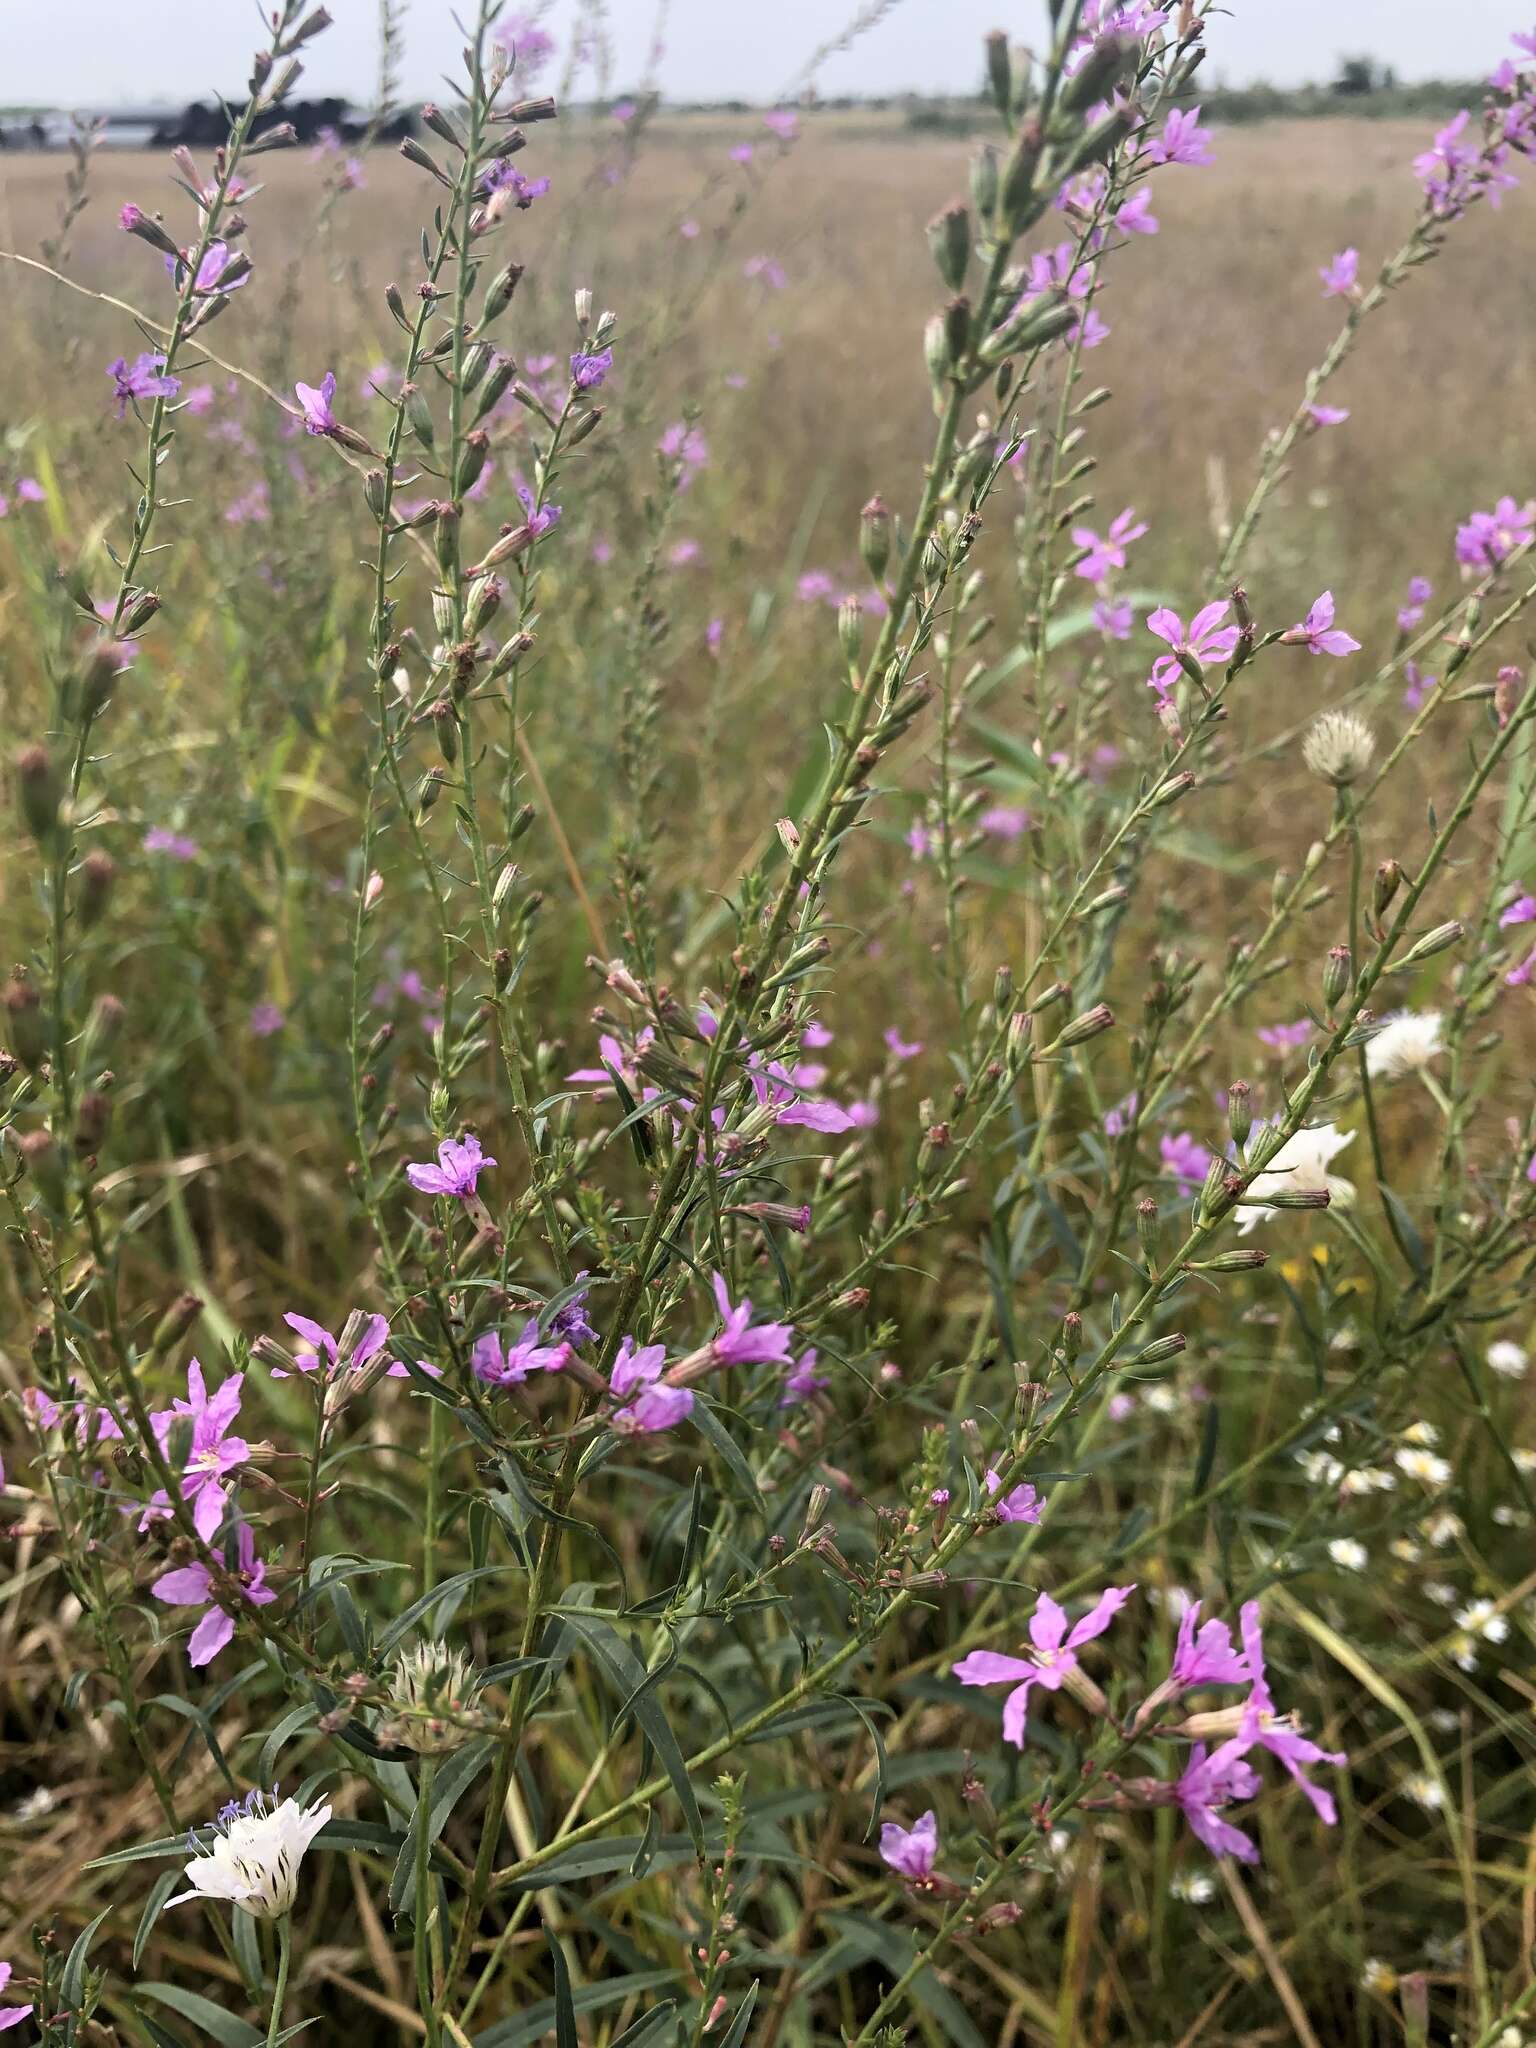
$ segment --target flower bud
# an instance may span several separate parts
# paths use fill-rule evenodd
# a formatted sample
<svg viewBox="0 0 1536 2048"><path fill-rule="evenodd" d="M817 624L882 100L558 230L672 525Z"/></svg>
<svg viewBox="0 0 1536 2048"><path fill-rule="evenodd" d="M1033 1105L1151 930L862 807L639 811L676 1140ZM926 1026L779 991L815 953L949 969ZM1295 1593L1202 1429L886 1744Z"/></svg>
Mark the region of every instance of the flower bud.
<svg viewBox="0 0 1536 2048"><path fill-rule="evenodd" d="M971 247L971 234L969 214L963 205L953 204L944 209L929 222L926 232L930 251L942 278L951 291L961 291L969 262Z"/></svg>
<svg viewBox="0 0 1536 2048"><path fill-rule="evenodd" d="M204 1307L202 1299L189 1290L177 1297L158 1322L151 1339L150 1352L152 1356L161 1356L171 1351L194 1327Z"/></svg>
<svg viewBox="0 0 1536 2048"><path fill-rule="evenodd" d="M19 1148L24 1166L35 1182L46 1203L55 1210L63 1207L66 1194L66 1182L63 1158L50 1130L40 1129L26 1133L19 1139Z"/></svg>
<svg viewBox="0 0 1536 2048"><path fill-rule="evenodd" d="M1418 940L1409 950L1393 963L1392 971L1399 972L1413 968L1442 951L1458 943L1464 935L1465 927L1460 921L1451 920L1435 928Z"/></svg>
<svg viewBox="0 0 1536 2048"><path fill-rule="evenodd" d="M42 1065L47 1053L47 1029L38 990L31 982L21 978L12 978L0 995L6 1015L8 1034L12 1050L23 1065L34 1070Z"/></svg>
<svg viewBox="0 0 1536 2048"><path fill-rule="evenodd" d="M451 118L435 102L429 101L423 104L420 113L422 124L448 143L462 155L466 145Z"/></svg>
<svg viewBox="0 0 1536 2048"><path fill-rule="evenodd" d="M426 149L412 136L408 136L400 143L400 153L407 161L429 173L440 183L452 190L453 181L441 168Z"/></svg>
<svg viewBox="0 0 1536 2048"><path fill-rule="evenodd" d="M122 230L144 240L163 254L179 259L180 252L175 242L158 218L147 214L135 204L129 202L122 207L119 214L119 225Z"/></svg>
<svg viewBox="0 0 1536 2048"><path fill-rule="evenodd" d="M473 1731L455 1718L472 1712L473 1682L470 1661L460 1652L430 1638L405 1651L397 1661L391 1681L391 1703L399 1719L390 1723L390 1732L398 1744L423 1756L445 1754L469 1742Z"/></svg>
<svg viewBox="0 0 1536 2048"><path fill-rule="evenodd" d="M78 1107L74 1143L83 1155L93 1155L99 1152L105 1137L111 1114L111 1103L109 1098L99 1090L87 1090L81 1097Z"/></svg>
<svg viewBox="0 0 1536 2048"><path fill-rule="evenodd" d="M1374 920L1379 923L1395 895L1404 878L1404 871L1395 859L1389 859L1379 864L1374 878L1372 903Z"/></svg>
<svg viewBox="0 0 1536 2048"><path fill-rule="evenodd" d="M82 925L88 928L99 922L109 904L116 873L116 864L106 852L97 849L86 855L81 863L78 912Z"/></svg>
<svg viewBox="0 0 1536 2048"><path fill-rule="evenodd" d="M481 312L481 326L487 325L499 317L510 304L523 272L523 265L510 263L492 279L487 289Z"/></svg>
<svg viewBox="0 0 1536 2048"><path fill-rule="evenodd" d="M1223 1274L1262 1269L1268 1263L1269 1253L1258 1247L1239 1247L1218 1254L1208 1261L1194 1263L1193 1270Z"/></svg>
<svg viewBox="0 0 1536 2048"><path fill-rule="evenodd" d="M999 189L999 162L996 150L988 143L970 160L969 179L972 202L979 217L985 222L990 219L996 207Z"/></svg>
<svg viewBox="0 0 1536 2048"><path fill-rule="evenodd" d="M1108 1005L1101 1003L1071 1020L1047 1051L1046 1056L1083 1044L1113 1028L1115 1021L1114 1014Z"/></svg>
<svg viewBox="0 0 1536 2048"><path fill-rule="evenodd" d="M29 831L40 844L52 838L58 823L60 787L47 747L35 743L22 750L15 758L15 769L20 807Z"/></svg>
<svg viewBox="0 0 1536 2048"><path fill-rule="evenodd" d="M1127 1362L1136 1365L1149 1365L1165 1362L1183 1353L1187 1347L1187 1340L1181 1333L1172 1333L1155 1339Z"/></svg>
<svg viewBox="0 0 1536 2048"><path fill-rule="evenodd" d="M862 606L857 595L849 595L839 605L837 625L839 640L845 659L853 666L857 661L862 643Z"/></svg>
<svg viewBox="0 0 1536 2048"><path fill-rule="evenodd" d="M1239 1078L1229 1086L1227 1100L1227 1111L1229 1130L1238 1145L1245 1144L1252 1127L1251 1083Z"/></svg>
<svg viewBox="0 0 1536 2048"><path fill-rule="evenodd" d="M1322 986L1325 1004L1331 1009L1340 1001L1351 985L1353 968L1351 951L1347 946L1340 944L1330 948L1325 961Z"/></svg>

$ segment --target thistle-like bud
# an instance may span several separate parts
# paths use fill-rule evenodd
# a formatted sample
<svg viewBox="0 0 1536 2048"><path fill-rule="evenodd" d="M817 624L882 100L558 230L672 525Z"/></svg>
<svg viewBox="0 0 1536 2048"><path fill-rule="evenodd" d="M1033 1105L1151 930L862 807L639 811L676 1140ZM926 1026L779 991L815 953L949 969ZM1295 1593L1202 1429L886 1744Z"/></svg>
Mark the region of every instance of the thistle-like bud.
<svg viewBox="0 0 1536 2048"><path fill-rule="evenodd" d="M407 423L415 437L428 447L433 445L435 432L429 407L425 396L415 383L407 383L402 388L401 399L405 408Z"/></svg>
<svg viewBox="0 0 1536 2048"><path fill-rule="evenodd" d="M1323 994L1325 1003L1330 1009L1339 1002L1351 985L1352 975L1352 956L1349 947L1341 944L1331 948L1326 957L1323 974Z"/></svg>
<svg viewBox="0 0 1536 2048"><path fill-rule="evenodd" d="M442 169L426 149L414 137L408 136L400 143L400 154L409 162L427 172L447 188L452 189L453 181Z"/></svg>
<svg viewBox="0 0 1536 2048"><path fill-rule="evenodd" d="M144 240L160 252L178 259L180 252L175 242L158 218L147 214L136 205L130 202L122 207L119 214L119 224L122 230Z"/></svg>
<svg viewBox="0 0 1536 2048"><path fill-rule="evenodd" d="M951 291L958 292L962 289L971 253L971 232L969 214L963 205L956 203L945 208L929 222L926 232L930 251L942 278Z"/></svg>
<svg viewBox="0 0 1536 2048"><path fill-rule="evenodd" d="M510 304L523 273L523 265L510 263L492 279L487 289L481 312L481 325L487 325L499 317Z"/></svg>
<svg viewBox="0 0 1536 2048"><path fill-rule="evenodd" d="M58 825L60 787L49 752L44 745L32 744L16 755L15 766L19 804L28 829L40 843L51 839Z"/></svg>
<svg viewBox="0 0 1536 2048"><path fill-rule="evenodd" d="M1303 742L1303 759L1309 770L1336 787L1347 787L1356 781L1369 769L1375 750L1374 738L1369 727L1353 712L1346 710L1330 710L1323 713L1309 729Z"/></svg>
<svg viewBox="0 0 1536 2048"><path fill-rule="evenodd" d="M1374 878L1372 904L1374 920L1379 923L1398 890L1404 878L1404 871L1395 859L1389 859L1379 864Z"/></svg>
<svg viewBox="0 0 1536 2048"><path fill-rule="evenodd" d="M862 605L857 595L850 595L841 602L838 612L837 625L839 640L845 658L851 666L857 662L862 640Z"/></svg>
<svg viewBox="0 0 1536 2048"><path fill-rule="evenodd" d="M1011 57L1007 38L1003 30L993 30L985 37L985 52L988 89L999 112L1006 120L1010 114L1012 94L1012 72Z"/></svg>
<svg viewBox="0 0 1536 2048"><path fill-rule="evenodd" d="M62 1208L66 1194L66 1182L63 1157L50 1131L39 1129L27 1133L19 1139L19 1149L26 1170L32 1177L47 1203L54 1209Z"/></svg>
<svg viewBox="0 0 1536 2048"><path fill-rule="evenodd" d="M427 101L421 108L420 118L423 124L460 153L464 154L465 144L452 119L435 102Z"/></svg>
<svg viewBox="0 0 1536 2048"><path fill-rule="evenodd" d="M947 323L944 314L935 314L927 321L924 332L924 353L931 381L936 386L942 384L953 368L953 356L949 344Z"/></svg>
<svg viewBox="0 0 1536 2048"><path fill-rule="evenodd" d="M1224 1274L1259 1270L1268 1263L1269 1253L1258 1247L1239 1247L1217 1254L1211 1260L1197 1263L1195 1270Z"/></svg>
<svg viewBox="0 0 1536 2048"><path fill-rule="evenodd" d="M1099 36L1061 92L1060 103L1064 112L1080 114L1111 95L1138 46L1131 38L1112 33Z"/></svg>
<svg viewBox="0 0 1536 2048"><path fill-rule="evenodd" d="M391 1703L398 1720L389 1727L396 1742L420 1755L440 1755L459 1748L471 1738L473 1730L455 1719L472 1713L472 1667L466 1656L436 1640L426 1639L403 1653L396 1663L391 1684Z"/></svg>
<svg viewBox="0 0 1536 2048"><path fill-rule="evenodd" d="M1144 1197L1138 1202L1135 1217L1136 1236L1149 1262L1154 1258L1160 1234L1157 1202L1150 1197Z"/></svg>
<svg viewBox="0 0 1536 2048"><path fill-rule="evenodd" d="M1127 1362L1136 1365L1149 1365L1165 1362L1183 1353L1187 1347L1187 1339L1181 1333L1171 1333L1154 1340Z"/></svg>
<svg viewBox="0 0 1536 2048"><path fill-rule="evenodd" d="M34 1070L42 1064L47 1054L47 1031L38 990L31 982L22 978L13 978L0 994L5 1012L11 1049L22 1064Z"/></svg>
<svg viewBox="0 0 1536 2048"><path fill-rule="evenodd" d="M1114 1015L1108 1004L1099 1004L1070 1021L1047 1051L1047 1056L1083 1044L1113 1028L1115 1021Z"/></svg>
<svg viewBox="0 0 1536 2048"><path fill-rule="evenodd" d="M169 1352L193 1329L204 1307L203 1299L189 1291L179 1295L162 1316L157 1324L151 1339L150 1352L152 1356L162 1356Z"/></svg>
<svg viewBox="0 0 1536 2048"><path fill-rule="evenodd" d="M462 496L470 491L482 473L489 455L490 441L485 430L477 429L467 435L464 442L454 486L456 495Z"/></svg>
<svg viewBox="0 0 1536 2048"><path fill-rule="evenodd" d="M996 150L988 143L970 160L969 179L972 202L979 217L984 221L990 219L996 207L999 190L999 160Z"/></svg>
<svg viewBox="0 0 1536 2048"><path fill-rule="evenodd" d="M516 376L516 362L510 355L498 356L492 364L482 386L477 403L477 420L483 420L498 406Z"/></svg>
<svg viewBox="0 0 1536 2048"><path fill-rule="evenodd" d="M1525 671L1515 666L1503 666L1498 670L1493 696L1494 709L1500 729L1506 728L1525 688Z"/></svg>
<svg viewBox="0 0 1536 2048"><path fill-rule="evenodd" d="M80 889L77 908L82 924L88 928L99 922L108 907L116 874L116 864L104 850L96 849L85 856L80 868Z"/></svg>

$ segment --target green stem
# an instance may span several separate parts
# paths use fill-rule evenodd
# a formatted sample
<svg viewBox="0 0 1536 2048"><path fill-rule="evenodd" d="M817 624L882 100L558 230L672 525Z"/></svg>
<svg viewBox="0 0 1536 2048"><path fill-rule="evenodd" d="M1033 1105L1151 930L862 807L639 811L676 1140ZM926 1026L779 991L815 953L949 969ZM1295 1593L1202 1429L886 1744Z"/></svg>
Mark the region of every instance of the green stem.
<svg viewBox="0 0 1536 2048"><path fill-rule="evenodd" d="M277 1971L267 2035L267 2048L275 2048L282 2032L282 2015L287 1985L291 1955L291 1914L284 1913L278 1921L278 1937L279 1949Z"/></svg>

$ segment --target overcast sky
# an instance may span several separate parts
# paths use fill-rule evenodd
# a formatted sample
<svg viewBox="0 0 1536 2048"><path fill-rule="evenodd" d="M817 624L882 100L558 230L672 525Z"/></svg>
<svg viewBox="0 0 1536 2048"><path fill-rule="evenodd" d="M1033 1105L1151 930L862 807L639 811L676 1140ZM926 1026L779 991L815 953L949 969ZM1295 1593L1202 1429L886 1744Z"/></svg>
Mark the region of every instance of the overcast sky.
<svg viewBox="0 0 1536 2048"><path fill-rule="evenodd" d="M258 32L252 0L149 0L146 7L125 7L120 0L0 0L0 101L73 105L180 102L214 88L234 92ZM1503 53L1510 30L1529 27L1536 7L1519 0L1225 0L1232 13L1209 23L1210 71L1225 82L1293 82L1331 77L1341 54L1366 53L1391 62L1405 78L1486 73ZM878 11L861 0L670 0L660 76L670 97L770 99L800 72L808 57L858 12ZM828 59L819 76L826 93L968 88L979 75L979 37L994 26L1027 41L1044 19L1042 0L887 0L886 14L851 50ZM376 0L327 0L336 25L307 49L305 91L367 98L376 72ZM413 98L436 91L458 48L451 0L407 0L405 90ZM652 36L657 0L608 0L619 90L640 76ZM573 0L554 0L553 6L530 6L557 29L571 18Z"/></svg>

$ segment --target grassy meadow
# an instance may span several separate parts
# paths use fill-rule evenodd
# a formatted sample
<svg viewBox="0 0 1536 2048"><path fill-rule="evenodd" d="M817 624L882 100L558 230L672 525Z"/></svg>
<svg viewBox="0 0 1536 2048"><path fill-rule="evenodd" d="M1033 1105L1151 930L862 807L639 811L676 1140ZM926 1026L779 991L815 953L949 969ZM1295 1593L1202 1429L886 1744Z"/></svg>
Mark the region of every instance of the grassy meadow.
<svg viewBox="0 0 1536 2048"><path fill-rule="evenodd" d="M57 1194L17 1169L0 1264L0 1958L56 1990L73 1942L105 1973L86 2021L43 2037L260 2046L272 1960L190 1907L153 1915L133 1954L154 1863L100 1864L260 1784L324 1782L357 1852L304 1866L287 2019L315 2039L612 2047L675 2000L678 2040L1098 2046L1536 2041L1536 1386L1488 1346L1524 1347L1536 1307L1512 1135L1531 1112L1532 993L1497 919L1509 893L1536 887L1523 729L1426 892L1410 936L1459 918L1473 938L1400 973L1371 1008L1473 1009L1452 1066L1379 1089L1367 1130L1352 1044L1315 1113L1354 1130L1344 1218L1271 1211L1265 1269L1199 1277L1149 1310L1146 1338L1178 1331L1183 1355L1160 1353L1099 1389L1096 1348L1119 1343L1122 1299L1182 1240L1201 1179L1181 1176L1158 1132L1227 1148L1226 1090L1278 1116L1307 1053L1259 1039L1311 1015L1321 1046L1328 949L1353 936L1362 963L1383 926L1353 906L1345 800L1302 760L1301 735L1321 709L1354 705L1371 719L1379 761L1409 726L1396 616L1411 576L1454 607L1456 527L1536 473L1536 218L1530 191L1479 207L1394 288L1325 392L1348 420L1302 434L1239 567L1262 634L1301 618L1324 587L1362 648L1346 665L1269 646L1201 732L1197 790L1115 850L1098 884L1124 892L1094 920L1057 925L1142 781L1177 742L1158 728L1144 614L1188 614L1343 311L1317 271L1347 246L1367 276L1409 234L1417 124L1277 122L1216 134L1209 168L1171 167L1151 183L1158 233L1115 251L1075 393L1094 468L1043 497L1032 461L1005 463L964 568L985 572L948 640L915 647L934 702L884 747L825 892L829 961L780 1000L813 1003L830 1094L868 1113L832 1146L794 1129L755 1191L817 1206L808 1236L704 1205L679 1210L637 1313L709 1333L708 1273L775 1304L820 1348L830 1387L782 1410L770 1390L710 1433L629 1439L573 1504L554 1474L571 1412L523 1389L493 1445L425 1396L381 1383L353 1404L323 1468L328 1558L391 1559L397 1579L358 1579L369 1631L459 1571L519 1570L537 1550L606 1614L618 1563L638 1598L674 1592L633 1624L631 1662L694 1769L711 1852L701 1866L670 1791L625 1814L590 1865L537 1874L560 1816L618 1810L665 1762L665 1722L614 1719L625 1692L565 1644L531 1702L515 1672L484 1696L521 1719L517 1767L498 1780L507 1888L466 1933L472 1999L422 2015L418 1972L443 1966L389 1889L415 1792L403 1749L338 1764L316 1693L277 1676L291 1639L240 1644L196 1672L149 1585L183 1535L124 1519L157 1482L130 1446L40 1451L22 1394L74 1374L94 1344L156 1407L179 1391L189 1350L212 1372L247 1367L248 1500L317 1688L377 1673L338 1598L296 1599L320 1545L305 1514L303 1381L271 1379L247 1348L292 1310L337 1330L353 1307L474 1336L484 1299L515 1321L559 1296L572 1271L595 1275L594 1318L686 1145L566 1088L626 1012L592 961L638 961L687 1010L733 1002L732 966L786 874L776 820L805 820L881 623L867 603L850 658L836 602L872 577L859 556L860 508L876 494L910 524L936 430L922 322L942 301L924 225L966 189L971 144L859 115L809 115L782 145L756 119L583 117L530 128L528 169L552 188L502 236L523 265L505 338L521 377L558 416L575 332L572 294L618 316L600 425L558 472L559 526L538 544L532 642L506 698L477 699L469 756L433 750L441 565L429 521L395 540L391 649L377 697L377 531L360 486L386 444L406 339L385 308L397 281L410 302L438 189L418 168L376 150L338 191L338 159L275 152L243 204L252 277L184 357L149 575L162 609L93 729L76 848L114 863L109 901L70 944L65 995L111 1121ZM870 1803L904 1824L938 1808L956 1884L981 1858L989 1809L1048 1812L1093 1747L1094 1715L1066 1691L1031 1706L1030 1748L949 1676L959 1645L1013 1649L1039 1584L1083 1598L1135 1579L1143 1594L1091 1668L1160 1673L1192 1589L1212 1615L1263 1595L1272 1685L1346 1770L1326 1829L1281 1772L1248 1815L1263 1861L1215 1861L1181 1835L1177 1813L1088 1801L1038 1829L985 1933L947 1934L948 1898L883 1868ZM60 742L60 683L82 629L58 572L115 596L144 426L117 419L106 365L147 345L127 308L168 323L175 299L159 253L118 229L118 207L188 211L160 157L104 152L50 268L0 261L0 688L10 749ZM919 1231L868 1263L939 1145L961 1142L996 969L1072 983L1042 1044L1106 1001L1118 1028L1053 1065L1036 1063ZM1486 689L1405 749L1362 818L1352 888L1397 860L1411 878L1494 742ZM1040 1525L982 1527L969 1560L875 1631L923 1505L1001 1431L1046 1492ZM549 1124L564 1269L499 1055L465 802L515 866L520 1085ZM1094 592L1029 568L1041 533L1106 527L1123 506L1148 523L1117 586L1136 606L1127 642L1085 630ZM502 1163L487 1192L502 1236L468 1251L396 1171L465 1126ZM55 901L34 837L13 803L0 823L0 951L46 987ZM482 1669L518 1656L538 1601L521 1577L466 1583L439 1611ZM498 410L466 560L520 518L516 483L533 479L540 416ZM0 249L31 257L58 235L64 162L0 155ZM1447 1322L1402 1320L1468 1244L1513 1217L1521 1251ZM868 1624L839 1683L738 1747L721 1732ZM850 1576L820 1551L739 1614L824 1486ZM1262 977L1225 1001L1235 949L1263 927L1317 840L1316 886L1268 948ZM336 372L335 412L374 452L304 434L292 416L294 384ZM444 1897L469 1883L482 1794L442 1822ZM1462 682L1525 662L1518 618L1478 643ZM37 1063L6 1077L18 1132L57 1096ZM478 1497L510 1458L538 1504L491 1513ZM1122 1159L1112 1117L1157 1089L1157 1122ZM1017 415L1047 437L1059 373L1045 360ZM675 425L708 445L680 486L656 447ZM397 789L379 768L380 702L402 718ZM913 857L969 791L957 853ZM1060 1319L1088 1326L1081 1407ZM1465 630L1479 634L1526 580L1516 566ZM1004 440L1012 407L982 388L983 439ZM445 495L402 460L396 504ZM196 1296L188 1328L151 1336L168 1304Z"/></svg>

